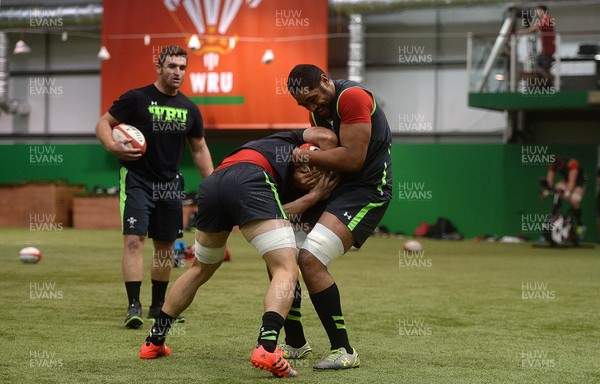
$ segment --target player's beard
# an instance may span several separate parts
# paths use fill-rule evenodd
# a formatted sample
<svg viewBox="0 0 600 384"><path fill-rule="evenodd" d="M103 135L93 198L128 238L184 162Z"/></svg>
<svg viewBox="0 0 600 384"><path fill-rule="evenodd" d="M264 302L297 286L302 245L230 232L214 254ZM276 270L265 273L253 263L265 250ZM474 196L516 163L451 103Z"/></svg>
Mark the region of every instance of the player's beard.
<svg viewBox="0 0 600 384"><path fill-rule="evenodd" d="M315 111L318 115L324 118L330 118L332 114L333 108L334 107L333 103L329 103L331 104L323 104L318 106Z"/></svg>
<svg viewBox="0 0 600 384"><path fill-rule="evenodd" d="M329 94L329 89L328 89L322 85L320 85L321 90L323 95L324 95L323 99L323 103L319 104L315 110L318 115L322 117L327 119L331 118L333 112L335 108L335 100L334 96Z"/></svg>

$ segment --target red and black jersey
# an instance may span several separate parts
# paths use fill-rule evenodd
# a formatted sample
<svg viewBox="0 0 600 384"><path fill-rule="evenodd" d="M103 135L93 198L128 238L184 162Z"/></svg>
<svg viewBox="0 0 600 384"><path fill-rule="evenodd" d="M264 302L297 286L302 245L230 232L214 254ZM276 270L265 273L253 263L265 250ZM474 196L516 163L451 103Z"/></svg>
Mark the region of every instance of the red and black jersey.
<svg viewBox="0 0 600 384"><path fill-rule="evenodd" d="M552 164L550 164L549 169L554 172L561 175L565 182L569 177L569 173L573 170L578 170L575 186L584 186L586 182L586 177L584 171L582 167L577 159L564 157L558 159Z"/></svg>
<svg viewBox="0 0 600 384"><path fill-rule="evenodd" d="M372 186L383 192L391 193L392 172L391 153L391 131L384 112L377 104L375 99L371 93L362 87L359 83L347 80L334 80L336 95L334 112L329 120L311 112L311 124L332 129L339 138L341 124L366 123L371 123L371 136L365 160L362 169L356 172L342 174L342 179L341 183L347 186Z"/></svg>
<svg viewBox="0 0 600 384"><path fill-rule="evenodd" d="M544 15L540 21L540 26L541 38L540 36L541 44L541 54L551 54L555 53L555 31L554 20L548 14Z"/></svg>
<svg viewBox="0 0 600 384"><path fill-rule="evenodd" d="M303 135L304 129L298 129L274 134L254 141L249 142L226 156L216 169L222 168L230 164L240 162L248 162L256 164L262 167L272 175L280 188L291 183L291 179L294 169L293 150L303 144ZM254 155L252 151L258 152Z"/></svg>

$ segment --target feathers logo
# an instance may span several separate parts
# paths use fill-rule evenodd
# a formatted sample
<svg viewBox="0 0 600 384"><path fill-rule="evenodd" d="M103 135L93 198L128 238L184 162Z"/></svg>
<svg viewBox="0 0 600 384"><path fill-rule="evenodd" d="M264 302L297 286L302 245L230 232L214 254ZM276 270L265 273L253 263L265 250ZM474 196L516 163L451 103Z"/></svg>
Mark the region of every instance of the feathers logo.
<svg viewBox="0 0 600 384"><path fill-rule="evenodd" d="M178 8L182 7L193 24L200 37L200 47L195 53L203 56L203 62L205 67L211 71L219 65L219 59L221 55L227 54L235 48L238 38L237 36L226 36L228 29L245 1L247 7L254 9L260 4L262 0L182 0L164 0L165 7L170 11L173 18L177 19Z"/></svg>

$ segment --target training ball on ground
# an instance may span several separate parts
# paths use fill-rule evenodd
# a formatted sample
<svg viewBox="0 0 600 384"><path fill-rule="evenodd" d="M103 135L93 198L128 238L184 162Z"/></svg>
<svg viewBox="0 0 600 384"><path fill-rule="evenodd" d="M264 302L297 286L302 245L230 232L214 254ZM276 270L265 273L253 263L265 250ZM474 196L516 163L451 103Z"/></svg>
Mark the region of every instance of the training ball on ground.
<svg viewBox="0 0 600 384"><path fill-rule="evenodd" d="M126 146L130 148L136 148L140 149L142 154L144 154L146 150L147 146L145 138L142 132L134 126L126 124L119 124L112 128L112 136L115 141L122 139L126 139L131 140Z"/></svg>
<svg viewBox="0 0 600 384"><path fill-rule="evenodd" d="M422 245L419 241L415 240L409 240L404 243L403 248L405 251L412 252L419 252L423 250L423 246Z"/></svg>
<svg viewBox="0 0 600 384"><path fill-rule="evenodd" d="M21 249L19 253L19 258L21 262L26 263L36 263L40 261L42 257L42 254L39 249L38 249L34 247L27 247L22 249Z"/></svg>

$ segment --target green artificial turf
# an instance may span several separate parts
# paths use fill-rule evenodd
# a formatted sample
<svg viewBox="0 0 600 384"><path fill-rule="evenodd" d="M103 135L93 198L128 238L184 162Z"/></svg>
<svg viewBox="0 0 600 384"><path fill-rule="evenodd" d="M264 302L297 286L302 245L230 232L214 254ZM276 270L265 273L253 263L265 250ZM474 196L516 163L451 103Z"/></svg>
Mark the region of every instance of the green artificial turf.
<svg viewBox="0 0 600 384"><path fill-rule="evenodd" d="M422 241L425 250L414 255L403 252L401 239L374 237L359 251L351 251L329 267L340 288L349 338L363 360L360 368L344 371L313 371L311 366L328 353L329 343L305 291L302 311L307 337L315 352L308 359L291 362L301 374L296 383L600 383L600 252L596 249L559 249L533 248L531 244L504 244L468 241ZM138 330L124 329L123 322L127 306L120 265L122 237L117 231L72 229L41 231L1 228L0 279L1 324L0 383L263 383L274 382L268 373L252 368L248 360L257 338L267 280L264 263L238 232L231 235L229 246L234 261L225 264L202 289L186 313L188 322L175 326L167 341L174 352L169 357L148 361L140 360L138 353L149 327L148 321ZM34 265L22 264L17 258L18 250L31 244L44 252L42 261ZM150 302L149 252L147 248L142 300L145 315ZM174 269L172 281L183 272L185 268ZM187 232L184 239L190 245L194 236Z"/></svg>

